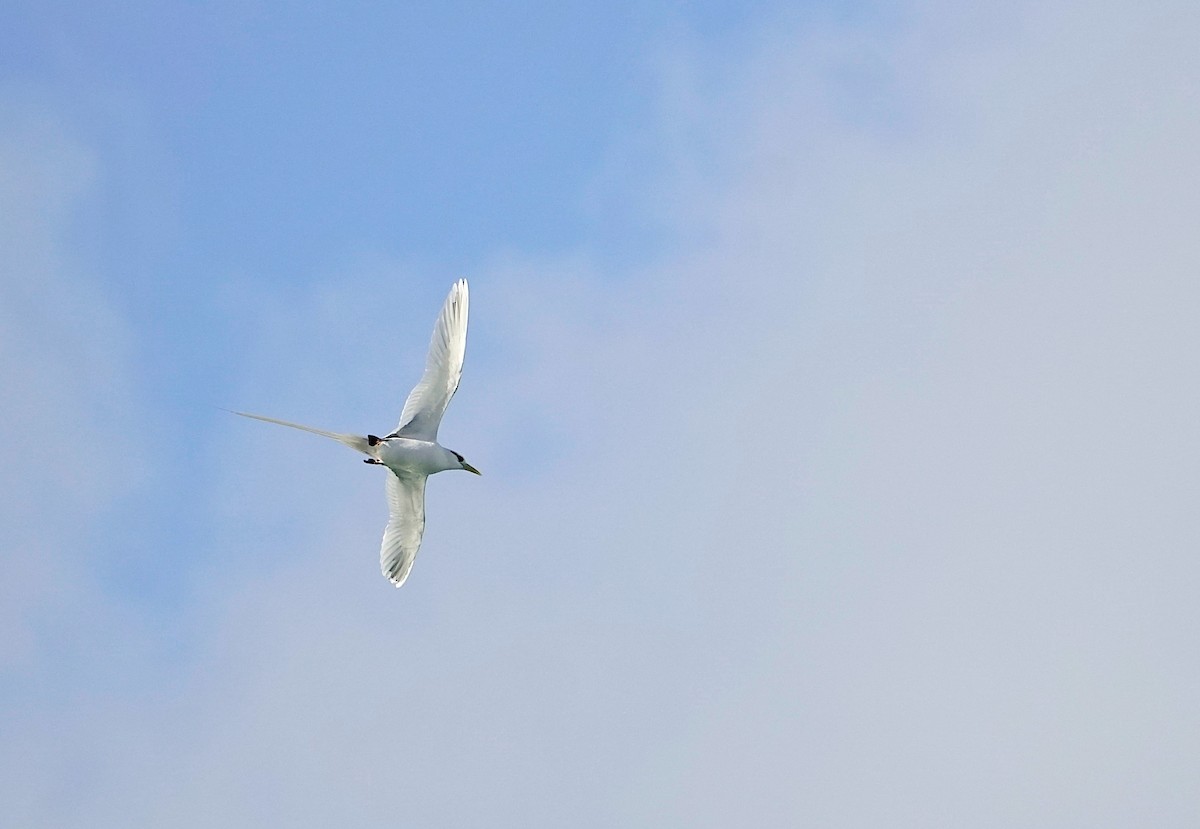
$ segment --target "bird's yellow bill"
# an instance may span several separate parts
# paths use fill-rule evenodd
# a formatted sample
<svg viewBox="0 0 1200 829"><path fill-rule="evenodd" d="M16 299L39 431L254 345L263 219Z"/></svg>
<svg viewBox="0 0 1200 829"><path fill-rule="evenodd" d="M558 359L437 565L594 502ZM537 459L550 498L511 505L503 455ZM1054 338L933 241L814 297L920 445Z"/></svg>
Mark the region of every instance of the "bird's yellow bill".
<svg viewBox="0 0 1200 829"><path fill-rule="evenodd" d="M481 474L478 470L468 463L462 460L461 464L463 469L465 470L481 476Z"/></svg>

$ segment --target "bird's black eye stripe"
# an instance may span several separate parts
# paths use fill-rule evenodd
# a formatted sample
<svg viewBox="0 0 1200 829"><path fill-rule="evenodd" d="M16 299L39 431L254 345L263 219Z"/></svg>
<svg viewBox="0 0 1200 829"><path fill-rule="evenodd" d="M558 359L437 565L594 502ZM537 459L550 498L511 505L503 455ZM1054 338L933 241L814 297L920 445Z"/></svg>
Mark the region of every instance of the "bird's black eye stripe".
<svg viewBox="0 0 1200 829"><path fill-rule="evenodd" d="M460 463L464 460L463 456L458 453L451 450L452 452Z"/></svg>

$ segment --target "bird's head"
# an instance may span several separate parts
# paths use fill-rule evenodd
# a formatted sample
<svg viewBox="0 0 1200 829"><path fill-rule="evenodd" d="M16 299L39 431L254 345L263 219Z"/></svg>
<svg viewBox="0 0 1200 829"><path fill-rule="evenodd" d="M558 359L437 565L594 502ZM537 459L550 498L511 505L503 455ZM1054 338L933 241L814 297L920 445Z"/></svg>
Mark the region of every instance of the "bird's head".
<svg viewBox="0 0 1200 829"><path fill-rule="evenodd" d="M463 470L471 472L477 475L482 475L479 471L471 465L465 461L462 455L451 450Z"/></svg>

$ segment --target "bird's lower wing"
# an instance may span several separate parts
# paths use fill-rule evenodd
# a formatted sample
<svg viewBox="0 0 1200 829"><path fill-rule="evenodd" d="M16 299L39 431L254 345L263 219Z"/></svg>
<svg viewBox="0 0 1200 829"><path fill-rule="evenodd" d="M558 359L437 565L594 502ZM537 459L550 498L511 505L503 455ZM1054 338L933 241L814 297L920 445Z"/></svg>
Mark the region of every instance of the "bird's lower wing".
<svg viewBox="0 0 1200 829"><path fill-rule="evenodd" d="M420 475L400 477L389 469L386 484L389 507L389 520L383 536L380 554L382 572L396 587L400 587L407 578L421 543L424 527L424 495L427 476Z"/></svg>

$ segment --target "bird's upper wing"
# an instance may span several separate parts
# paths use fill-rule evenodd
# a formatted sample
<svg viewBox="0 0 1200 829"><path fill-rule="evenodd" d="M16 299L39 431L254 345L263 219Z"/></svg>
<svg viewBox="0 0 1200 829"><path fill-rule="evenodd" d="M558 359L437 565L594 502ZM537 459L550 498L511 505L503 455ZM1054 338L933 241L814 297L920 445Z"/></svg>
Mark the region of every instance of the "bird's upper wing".
<svg viewBox="0 0 1200 829"><path fill-rule="evenodd" d="M262 421L281 425L305 431L333 439L364 454L370 455L368 438L350 434L331 432L287 421L255 414L240 412L231 412L238 415Z"/></svg>
<svg viewBox="0 0 1200 829"><path fill-rule="evenodd" d="M389 505L389 520L383 536L380 554L382 572L396 587L400 587L407 578L421 543L424 527L424 495L427 476L419 475L401 477L389 469L387 476L387 494Z"/></svg>
<svg viewBox="0 0 1200 829"><path fill-rule="evenodd" d="M397 429L388 437L401 436L422 440L435 441L440 423L446 409L459 384L465 353L469 303L468 286L464 278L454 284L445 301L434 328L424 374L407 398Z"/></svg>

